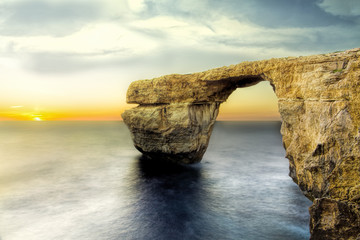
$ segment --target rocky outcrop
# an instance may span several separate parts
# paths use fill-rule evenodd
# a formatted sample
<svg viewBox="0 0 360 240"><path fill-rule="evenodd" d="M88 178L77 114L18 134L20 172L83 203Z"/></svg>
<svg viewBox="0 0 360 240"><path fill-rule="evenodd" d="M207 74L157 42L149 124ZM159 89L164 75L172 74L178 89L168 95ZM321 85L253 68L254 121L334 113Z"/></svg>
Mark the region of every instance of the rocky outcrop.
<svg viewBox="0 0 360 240"><path fill-rule="evenodd" d="M347 51L306 57L273 59L253 62L244 62L239 64L186 75L169 75L153 79L133 82L128 89L127 102L140 105L123 113L124 122L128 125L136 148L150 158L161 158L181 163L192 163L200 161L206 150L219 107L236 88L247 87L262 81L270 81L278 98L279 111L282 119L281 131L283 138L283 142L290 165L290 175L308 198L314 201L311 211L311 227L312 239L360 239L359 223L360 219L359 207L360 201L360 48Z"/></svg>
<svg viewBox="0 0 360 240"><path fill-rule="evenodd" d="M135 147L148 157L165 159L173 162L192 163L200 161L206 150L215 120L218 114L219 103L215 102L199 104L182 103L155 105L144 105L127 111L122 115L124 120L130 128Z"/></svg>
<svg viewBox="0 0 360 240"><path fill-rule="evenodd" d="M345 239L353 239L357 240L360 239L360 219L359 217L360 213L360 209L359 205L351 202L346 202L334 200L327 198L319 198L321 199L316 199L310 209L311 220L310 221L311 239L323 240L334 239L344 240Z"/></svg>

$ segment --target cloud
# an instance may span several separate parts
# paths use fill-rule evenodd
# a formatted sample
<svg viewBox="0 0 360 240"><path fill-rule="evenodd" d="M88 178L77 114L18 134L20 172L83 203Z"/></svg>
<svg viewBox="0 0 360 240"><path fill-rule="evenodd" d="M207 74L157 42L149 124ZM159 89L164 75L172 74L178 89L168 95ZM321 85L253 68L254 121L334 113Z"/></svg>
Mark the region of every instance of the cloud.
<svg viewBox="0 0 360 240"><path fill-rule="evenodd" d="M182 0L176 1L176 8L172 1L164 0L147 0L146 3L149 13L153 15L168 15L190 19L195 19L198 21L213 21L222 16L226 16L241 21L247 21L261 26L273 28L294 27L311 27L328 26L348 21L329 14L325 12L316 4L317 0L295 0L291 1L287 0L254 0L250 1L246 0L206 0L200 1Z"/></svg>
<svg viewBox="0 0 360 240"><path fill-rule="evenodd" d="M44 36L14 37L6 36L0 37L0 51L2 56L24 59L28 56L46 56L41 58L48 58L47 56L51 56L49 60L56 60L57 56L69 58L86 58L90 61L107 59L112 58L120 58L124 59L139 55L147 54L150 50L158 47L159 43L142 33L133 30L129 30L125 27L115 22L98 22L84 27L79 31L63 37Z"/></svg>
<svg viewBox="0 0 360 240"><path fill-rule="evenodd" d="M182 45L159 48L151 52L150 54L136 55L124 58L111 55L108 58L84 55L75 55L71 53L43 53L29 54L25 63L24 67L30 71L42 74L63 74L70 75L76 73L98 71L114 71L118 72L119 76L124 75L133 79L148 78L155 77L161 75L175 73L187 73L206 70L211 68L238 63L247 60L255 60L292 55L294 56L304 54L304 51L294 51L286 49L272 48L255 46L234 46L224 45L214 42L214 44L208 44L201 48L197 45L193 46L186 46Z"/></svg>
<svg viewBox="0 0 360 240"><path fill-rule="evenodd" d="M224 17L214 22L212 26L216 34L212 36L208 36L205 42L209 41L213 43L213 45L224 45L228 47L239 48L251 48L255 47L262 48L268 48L288 51L290 53L295 52L299 52L300 55L313 54L329 51L333 51L357 47L357 40L360 36L360 32L357 30L357 26L337 26L339 25L306 28L296 27L270 28L252 23L239 21L231 18Z"/></svg>
<svg viewBox="0 0 360 240"><path fill-rule="evenodd" d="M296 0L292 1L284 0L276 0L270 1L254 0L250 6L248 6L248 10L243 11L246 17L252 22L262 26L274 28L305 28L309 28L329 26L340 23L338 21L345 21L333 16L325 13L315 4L316 0ZM236 10L236 7L232 8Z"/></svg>
<svg viewBox="0 0 360 240"><path fill-rule="evenodd" d="M131 11L132 10L134 12L139 12L143 11L146 7L144 0L128 0L128 5Z"/></svg>
<svg viewBox="0 0 360 240"><path fill-rule="evenodd" d="M36 0L28 1L24 0L20 1L18 0L13 1L5 0L0 5L0 13L2 18L0 21L0 35L7 36L50 36L61 37L72 34L87 25L98 21L102 21L107 18L117 18L125 16L129 9L126 0L118 0L115 5L113 0L106 0L102 1L98 0L89 1L77 0L79 1L55 0L51 1L47 0Z"/></svg>
<svg viewBox="0 0 360 240"><path fill-rule="evenodd" d="M151 16L162 15L169 15L177 17L181 16L188 18L195 18L198 16L203 16L208 11L208 17L211 17L211 13L216 11L209 5L209 0L196 1L188 0L177 0L175 5L173 1L165 0L145 0L144 4L145 4L148 12Z"/></svg>
<svg viewBox="0 0 360 240"><path fill-rule="evenodd" d="M5 13L5 17L0 26L0 31L1 35L15 36L34 35L43 35L64 36L80 29L88 21L99 17L98 7L94 4L72 3L71 4L67 2L63 3L57 2L53 3L42 1L26 1L22 2L3 4L0 7L1 12Z"/></svg>
<svg viewBox="0 0 360 240"><path fill-rule="evenodd" d="M355 47L360 34L352 28L340 28L336 26L312 28L268 28L251 23L224 16L210 22L199 22L179 17L165 16L155 16L146 20L137 20L122 26L114 22L102 22L82 28L82 30L71 35L60 38L56 37L42 36L29 37L25 39L21 38L2 39L4 51L11 55L20 57L24 69L44 74L57 73L69 74L103 69L117 68L127 72L137 69L151 73L155 68L159 75L168 71L180 72L198 71L218 66L237 63L244 60L253 60L291 55L306 55ZM348 40L344 40L343 36L347 36Z"/></svg>
<svg viewBox="0 0 360 240"><path fill-rule="evenodd" d="M323 0L322 2L318 3L319 6L327 12L333 15L338 16L360 16L360 1L358 0Z"/></svg>
<svg viewBox="0 0 360 240"><path fill-rule="evenodd" d="M13 32L17 27L25 29L18 32L26 35L0 36L0 51L3 57L1 64L16 65L20 60L24 69L42 73L68 73L81 72L95 69L124 68L125 65L128 69L144 68L147 64L165 72L164 68L183 71L192 69L196 71L195 65L200 69L215 67L223 61L223 64L237 63L242 60L251 60L292 55L305 55L357 47L360 35L355 26L325 12L311 0L290 2L283 0L263 1L225 0L221 2L212 0L196 1L178 0L175 7L170 0L135 0L122 1L108 0L78 1L55 0L50 3L43 0L26 1L18 0L9 1L1 6L15 15L7 14L0 26L0 34L5 22L13 21L14 25ZM314 24L308 28L300 21L308 21L306 13L322 21L331 20L325 24ZM45 11L49 11L40 17L36 15L37 11ZM16 61L6 63L6 59L18 59ZM42 22L46 22L43 28L39 27ZM84 12L77 14L83 6ZM277 25L281 18L284 23ZM25 25L26 20L31 24ZM331 23L336 20L337 24Z"/></svg>

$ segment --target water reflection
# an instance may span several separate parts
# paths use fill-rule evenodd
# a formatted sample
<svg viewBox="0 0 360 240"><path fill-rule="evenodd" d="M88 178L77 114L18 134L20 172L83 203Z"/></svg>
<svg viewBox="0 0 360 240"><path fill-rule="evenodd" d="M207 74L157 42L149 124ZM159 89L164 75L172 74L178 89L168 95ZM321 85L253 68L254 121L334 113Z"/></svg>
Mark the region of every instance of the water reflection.
<svg viewBox="0 0 360 240"><path fill-rule="evenodd" d="M203 199L207 197L201 185L202 177L202 169L200 165L186 166L176 165L160 161L155 162L140 156L135 162L133 170L133 175L136 180L136 184L133 189L136 193L137 202L134 208L133 216L135 216L134 222L139 226L133 239L204 239L202 231L199 230L198 222L203 226L209 225L206 220L200 213L204 211L202 205Z"/></svg>

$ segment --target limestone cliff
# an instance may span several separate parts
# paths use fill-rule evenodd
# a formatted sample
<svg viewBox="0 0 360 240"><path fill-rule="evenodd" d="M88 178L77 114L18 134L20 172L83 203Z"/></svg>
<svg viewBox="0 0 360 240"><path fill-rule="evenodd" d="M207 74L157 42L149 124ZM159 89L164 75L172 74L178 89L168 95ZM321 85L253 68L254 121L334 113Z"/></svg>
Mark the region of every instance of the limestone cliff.
<svg viewBox="0 0 360 240"><path fill-rule="evenodd" d="M133 82L128 89L127 102L140 105L123 113L124 122L128 125L136 148L151 158L161 158L182 163L192 163L200 161L206 150L219 107L236 88L247 87L262 81L270 81L278 98L279 111L282 118L281 132L283 137L283 142L290 165L290 175L307 197L315 201L310 211L312 239L360 239L360 78L360 48L347 51L313 56L293 58L284 58L242 63L198 73L183 75L169 75L153 79Z"/></svg>

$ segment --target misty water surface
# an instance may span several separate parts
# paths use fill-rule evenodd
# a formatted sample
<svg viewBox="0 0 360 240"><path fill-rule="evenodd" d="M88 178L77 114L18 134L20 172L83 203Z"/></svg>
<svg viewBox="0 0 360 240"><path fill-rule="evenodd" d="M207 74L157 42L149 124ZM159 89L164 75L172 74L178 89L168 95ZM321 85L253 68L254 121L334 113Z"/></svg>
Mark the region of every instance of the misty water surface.
<svg viewBox="0 0 360 240"><path fill-rule="evenodd" d="M297 186L288 176L288 165L279 133L280 123L275 122L261 123L227 122L217 122L213 134L208 150L201 163L189 166L177 166L146 161L133 147L128 130L122 122L0 122L0 240L97 239L236 239L295 239L308 239L308 208L311 203L300 192Z"/></svg>

